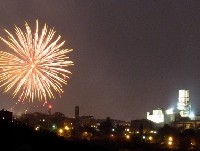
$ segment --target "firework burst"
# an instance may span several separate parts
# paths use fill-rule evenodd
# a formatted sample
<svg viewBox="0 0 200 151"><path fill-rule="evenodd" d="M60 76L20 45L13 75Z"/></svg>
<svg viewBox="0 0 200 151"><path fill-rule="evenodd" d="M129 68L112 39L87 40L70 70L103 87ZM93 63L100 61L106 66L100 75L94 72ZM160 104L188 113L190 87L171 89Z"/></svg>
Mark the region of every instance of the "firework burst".
<svg viewBox="0 0 200 151"><path fill-rule="evenodd" d="M61 38L60 34L57 38L53 39L55 33L54 29L48 30L46 23L42 30L41 34L39 34L38 20L36 20L36 30L34 34L32 32L27 22L25 22L26 32L22 32L20 28L15 25L15 29L16 39L12 34L6 30L5 31L8 35L8 40L0 37L1 40L10 47L13 53L9 53L4 51L0 51L0 87L4 87L4 92L12 91L13 98L19 95L19 100L27 100L32 101L37 100L46 102L48 98L50 99L55 98L54 93L55 92L59 94L63 93L62 85L67 84L68 74L72 74L66 67L73 64L73 62L68 60L70 58L66 56L67 53L72 51L72 49L62 49L61 47L66 41L58 42Z"/></svg>

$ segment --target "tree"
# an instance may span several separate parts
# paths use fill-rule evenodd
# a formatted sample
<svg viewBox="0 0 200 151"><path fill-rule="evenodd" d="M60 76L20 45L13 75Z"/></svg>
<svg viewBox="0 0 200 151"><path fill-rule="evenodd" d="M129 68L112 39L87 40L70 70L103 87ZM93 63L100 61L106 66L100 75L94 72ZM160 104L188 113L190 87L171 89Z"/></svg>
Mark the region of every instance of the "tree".
<svg viewBox="0 0 200 151"><path fill-rule="evenodd" d="M113 126L112 125L112 121L111 123L110 118L106 118L106 121L101 123L99 128L101 132L102 133L106 135L110 134L112 130Z"/></svg>

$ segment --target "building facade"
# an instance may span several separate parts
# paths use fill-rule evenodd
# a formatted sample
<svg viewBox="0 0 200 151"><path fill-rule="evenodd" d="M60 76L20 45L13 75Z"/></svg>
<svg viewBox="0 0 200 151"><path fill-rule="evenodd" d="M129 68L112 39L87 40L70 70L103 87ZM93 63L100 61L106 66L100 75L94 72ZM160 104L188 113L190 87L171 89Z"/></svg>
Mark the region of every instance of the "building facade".
<svg viewBox="0 0 200 151"><path fill-rule="evenodd" d="M8 111L6 110L5 112L3 108L0 112L0 121L12 122L13 118L13 112Z"/></svg>
<svg viewBox="0 0 200 151"><path fill-rule="evenodd" d="M177 109L179 112L182 118L183 117L190 117L191 107L191 105L189 99L189 90L179 90L179 96L177 105Z"/></svg>

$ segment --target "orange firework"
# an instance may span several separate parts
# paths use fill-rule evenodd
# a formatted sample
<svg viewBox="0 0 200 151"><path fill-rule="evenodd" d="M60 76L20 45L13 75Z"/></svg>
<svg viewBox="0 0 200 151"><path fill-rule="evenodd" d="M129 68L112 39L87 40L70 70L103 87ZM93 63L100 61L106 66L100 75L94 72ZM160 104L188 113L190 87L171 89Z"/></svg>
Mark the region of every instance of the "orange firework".
<svg viewBox="0 0 200 151"><path fill-rule="evenodd" d="M70 58L66 56L67 53L72 51L72 49L62 49L61 47L66 41L58 42L61 38L60 34L54 41L53 38L55 32L52 28L48 31L47 25L45 24L40 35L39 36L38 24L38 20L36 20L36 30L34 34L32 32L28 24L29 23L25 23L26 31L24 34L19 27L15 26L16 39L11 33L6 30L5 31L8 35L8 41L0 36L0 39L8 45L13 51L13 53L9 53L4 51L0 51L0 87L5 87L4 92L7 92L13 90L13 97L19 95L20 100L23 99L23 100L27 99L30 101L38 100L47 102L47 98L54 98L54 91L60 94L63 93L62 84L67 84L67 78L69 78L68 74L72 74L66 67L73 64L73 62L68 60Z"/></svg>

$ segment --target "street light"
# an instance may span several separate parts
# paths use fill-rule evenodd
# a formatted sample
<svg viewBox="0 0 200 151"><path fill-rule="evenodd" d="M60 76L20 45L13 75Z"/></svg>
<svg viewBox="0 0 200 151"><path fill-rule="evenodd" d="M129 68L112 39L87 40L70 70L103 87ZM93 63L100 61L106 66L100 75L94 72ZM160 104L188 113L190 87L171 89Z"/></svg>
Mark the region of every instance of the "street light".
<svg viewBox="0 0 200 151"><path fill-rule="evenodd" d="M173 143L173 138L170 136L168 139L168 145L172 145L173 144L172 141Z"/></svg>
<svg viewBox="0 0 200 151"><path fill-rule="evenodd" d="M67 126L64 127L66 128L64 129L69 130L69 127Z"/></svg>

